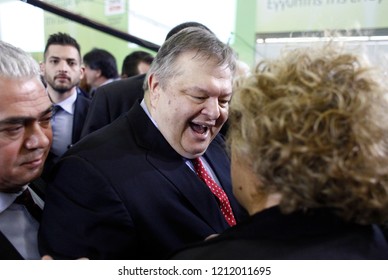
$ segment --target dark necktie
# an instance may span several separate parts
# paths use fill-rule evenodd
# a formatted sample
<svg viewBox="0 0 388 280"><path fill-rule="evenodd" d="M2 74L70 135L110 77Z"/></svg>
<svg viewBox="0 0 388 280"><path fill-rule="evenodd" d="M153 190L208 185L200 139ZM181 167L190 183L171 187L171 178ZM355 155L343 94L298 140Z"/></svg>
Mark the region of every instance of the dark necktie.
<svg viewBox="0 0 388 280"><path fill-rule="evenodd" d="M227 222L230 226L232 226L236 225L236 220L235 220L229 200L226 194L223 189L219 186L217 184L211 177L207 172L199 158L194 158L196 159L192 159L192 164L193 163L196 174L202 179L219 201L220 209Z"/></svg>
<svg viewBox="0 0 388 280"><path fill-rule="evenodd" d="M40 222L42 213L42 209L35 203L27 187L26 191L25 189L22 194L18 196L14 202L20 204L24 205L30 214L39 222Z"/></svg>
<svg viewBox="0 0 388 280"><path fill-rule="evenodd" d="M63 111L63 108L59 105L56 104L52 106L54 107L53 111L53 116L55 116L58 112Z"/></svg>

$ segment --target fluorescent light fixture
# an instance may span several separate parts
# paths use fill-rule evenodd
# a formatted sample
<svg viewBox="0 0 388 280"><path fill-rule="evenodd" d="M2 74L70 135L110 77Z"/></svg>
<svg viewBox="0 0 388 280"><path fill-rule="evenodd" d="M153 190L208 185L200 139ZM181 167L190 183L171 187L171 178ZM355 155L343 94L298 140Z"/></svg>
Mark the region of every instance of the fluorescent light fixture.
<svg viewBox="0 0 388 280"><path fill-rule="evenodd" d="M372 36L370 37L369 37L371 41L388 41L388 36Z"/></svg>
<svg viewBox="0 0 388 280"><path fill-rule="evenodd" d="M336 41L368 41L369 39L369 37L367 36L349 36L347 37L343 37L333 38L335 42Z"/></svg>
<svg viewBox="0 0 388 280"><path fill-rule="evenodd" d="M264 40L266 44L267 43L298 43L311 42L315 42L321 40L317 37L296 37L292 38L267 38Z"/></svg>
<svg viewBox="0 0 388 280"><path fill-rule="evenodd" d="M265 43L264 39L260 38L259 37L256 41L257 44L261 44Z"/></svg>
<svg viewBox="0 0 388 280"><path fill-rule="evenodd" d="M327 41L331 40L338 41L349 41L353 42L362 41L388 41L388 36L370 36L372 37L364 36L344 36L340 37L295 37L273 38L258 38L256 41L257 44L272 43L309 43L323 41Z"/></svg>

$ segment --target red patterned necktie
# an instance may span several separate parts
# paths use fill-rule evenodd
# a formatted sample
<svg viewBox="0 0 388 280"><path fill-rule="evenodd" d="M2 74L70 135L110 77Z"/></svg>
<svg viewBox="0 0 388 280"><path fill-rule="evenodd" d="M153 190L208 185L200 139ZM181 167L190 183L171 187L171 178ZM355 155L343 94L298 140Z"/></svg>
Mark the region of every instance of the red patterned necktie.
<svg viewBox="0 0 388 280"><path fill-rule="evenodd" d="M193 163L196 174L202 179L212 192L217 198L218 199L221 211L229 225L232 226L236 225L236 220L235 220L229 200L226 194L223 189L219 186L217 184L210 176L204 167L200 159L198 158L194 158L196 159L192 159L192 164Z"/></svg>
<svg viewBox="0 0 388 280"><path fill-rule="evenodd" d="M27 187L27 189L23 191L21 195L18 196L14 202L18 204L20 204L24 205L30 214L38 221L40 221L41 220L42 210L34 201L28 189Z"/></svg>

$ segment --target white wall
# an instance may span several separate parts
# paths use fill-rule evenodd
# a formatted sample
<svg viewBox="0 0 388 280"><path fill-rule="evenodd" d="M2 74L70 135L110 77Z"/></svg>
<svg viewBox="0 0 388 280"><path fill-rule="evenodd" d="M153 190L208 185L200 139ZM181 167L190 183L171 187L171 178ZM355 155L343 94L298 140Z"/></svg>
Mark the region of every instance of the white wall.
<svg viewBox="0 0 388 280"><path fill-rule="evenodd" d="M44 48L44 27L43 10L22 2L20 1L9 1L0 0L0 40L2 40L12 44L28 52L41 52Z"/></svg>

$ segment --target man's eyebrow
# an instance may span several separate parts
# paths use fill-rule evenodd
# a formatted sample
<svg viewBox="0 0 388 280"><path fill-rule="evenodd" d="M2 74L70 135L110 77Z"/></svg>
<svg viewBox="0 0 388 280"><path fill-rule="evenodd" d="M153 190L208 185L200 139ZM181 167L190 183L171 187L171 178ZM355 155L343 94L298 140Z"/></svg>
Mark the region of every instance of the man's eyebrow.
<svg viewBox="0 0 388 280"><path fill-rule="evenodd" d="M20 116L16 116L12 117L6 118L2 120L0 120L0 125L18 124L21 124L26 122L35 120L35 118L29 117Z"/></svg>
<svg viewBox="0 0 388 280"><path fill-rule="evenodd" d="M66 57L64 58L54 55L52 55L47 58L49 59L56 59L60 60L62 59L68 61L77 61L77 58L70 57Z"/></svg>
<svg viewBox="0 0 388 280"><path fill-rule="evenodd" d="M25 123L29 121L33 121L42 117L52 112L54 107L51 104L51 106L41 113L38 118L21 116L17 116L6 118L2 120L0 120L0 125L13 124L18 124Z"/></svg>
<svg viewBox="0 0 388 280"><path fill-rule="evenodd" d="M194 87L187 88L182 91L185 93L189 93L187 94L194 93L200 93L204 94L211 95L213 94L207 90L197 86L192 86ZM225 92L220 95L221 96L231 96L232 94L232 92Z"/></svg>
<svg viewBox="0 0 388 280"><path fill-rule="evenodd" d="M208 93L208 91L202 88L197 86L192 86L194 87L191 87L183 89L183 92L190 93L198 93L198 92L206 94Z"/></svg>

